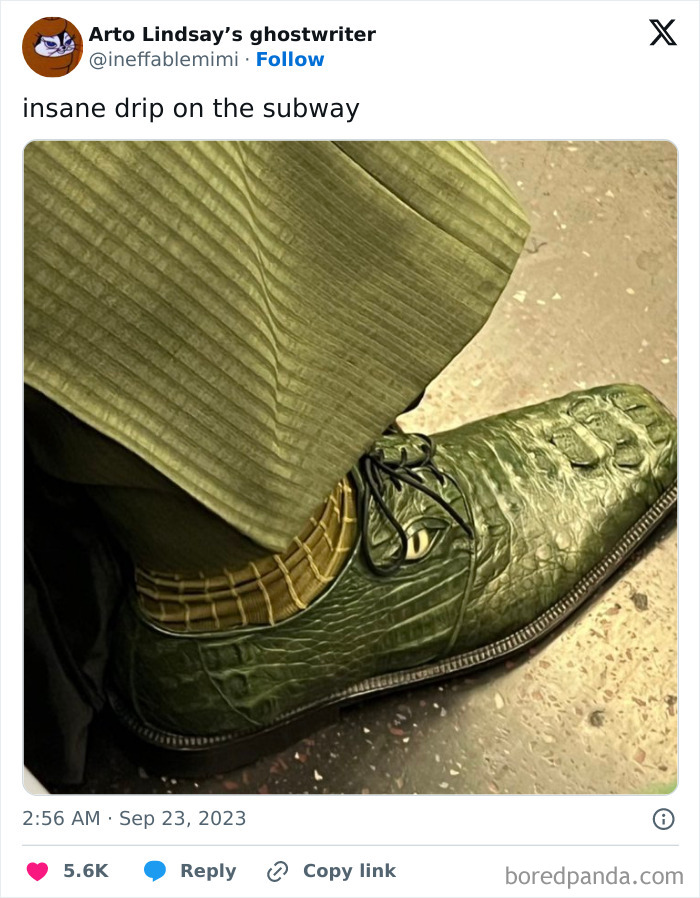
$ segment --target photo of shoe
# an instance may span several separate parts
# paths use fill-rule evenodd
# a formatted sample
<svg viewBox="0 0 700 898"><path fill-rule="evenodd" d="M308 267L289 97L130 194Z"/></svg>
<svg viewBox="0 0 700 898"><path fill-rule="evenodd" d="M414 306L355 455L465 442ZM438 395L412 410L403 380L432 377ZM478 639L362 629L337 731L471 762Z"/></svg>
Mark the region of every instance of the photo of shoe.
<svg viewBox="0 0 700 898"><path fill-rule="evenodd" d="M676 150L655 141L118 141L34 141L24 152L25 602L25 765L50 792L327 794L654 793L672 789L677 769L676 603Z"/></svg>
<svg viewBox="0 0 700 898"><path fill-rule="evenodd" d="M676 429L674 419L652 395L639 387L619 385L574 394L429 437L413 434L386 436L373 445L354 474L360 515L355 545L336 579L302 612L275 626L172 633L135 607L126 607L115 633L113 706L123 725L152 750L154 768L182 776L230 770L284 745L286 730L294 741L328 711L371 696L463 673L504 659L533 645L581 606L676 505Z"/></svg>

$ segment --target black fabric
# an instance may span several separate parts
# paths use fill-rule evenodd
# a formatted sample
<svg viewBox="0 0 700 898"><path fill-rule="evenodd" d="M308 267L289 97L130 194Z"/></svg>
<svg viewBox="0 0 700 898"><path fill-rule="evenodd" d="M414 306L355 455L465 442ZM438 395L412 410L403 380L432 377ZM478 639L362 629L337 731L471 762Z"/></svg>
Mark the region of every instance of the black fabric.
<svg viewBox="0 0 700 898"><path fill-rule="evenodd" d="M24 730L25 764L46 785L75 784L83 779L89 724L104 702L103 679L107 660L110 618L125 589L127 566L108 534L97 512L80 487L51 478L39 469L29 452L25 456L25 575Z"/></svg>

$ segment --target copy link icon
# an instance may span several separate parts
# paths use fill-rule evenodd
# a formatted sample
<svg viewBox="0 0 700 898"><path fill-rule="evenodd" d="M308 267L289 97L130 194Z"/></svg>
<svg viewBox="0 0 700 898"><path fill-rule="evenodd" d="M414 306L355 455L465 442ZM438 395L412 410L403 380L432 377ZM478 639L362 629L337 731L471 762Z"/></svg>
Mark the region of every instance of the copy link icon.
<svg viewBox="0 0 700 898"><path fill-rule="evenodd" d="M277 882L288 873L288 865L283 861L277 861L273 866L268 869L267 874L267 878L272 882Z"/></svg>

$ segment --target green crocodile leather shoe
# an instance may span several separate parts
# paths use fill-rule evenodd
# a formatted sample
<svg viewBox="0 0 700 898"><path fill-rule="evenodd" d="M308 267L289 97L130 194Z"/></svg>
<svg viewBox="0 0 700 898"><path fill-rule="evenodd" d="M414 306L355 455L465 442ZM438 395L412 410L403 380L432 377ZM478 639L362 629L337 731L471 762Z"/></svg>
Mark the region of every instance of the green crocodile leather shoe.
<svg viewBox="0 0 700 898"><path fill-rule="evenodd" d="M339 708L365 697L462 673L503 659L534 644L579 608L674 507L676 499L676 425L670 413L641 386L615 385L581 392L470 424L435 436L388 434L378 440L354 471L359 521L356 542L338 576L307 609L278 624L193 633L171 632L147 617L136 602L125 608L118 623L113 653L112 707L132 737L153 755L144 761L185 775L236 767L293 741L333 718Z"/></svg>

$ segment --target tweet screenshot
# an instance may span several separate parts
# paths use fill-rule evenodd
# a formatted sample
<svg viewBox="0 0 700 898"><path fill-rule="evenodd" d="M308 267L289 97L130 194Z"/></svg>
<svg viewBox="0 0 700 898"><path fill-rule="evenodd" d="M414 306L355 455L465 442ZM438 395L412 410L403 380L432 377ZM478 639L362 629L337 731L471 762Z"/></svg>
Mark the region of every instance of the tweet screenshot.
<svg viewBox="0 0 700 898"><path fill-rule="evenodd" d="M0 895L4 898L256 897L261 898L700 898L699 674L700 242L700 2L696 0L200 0L1 0L0 531Z"/></svg>

